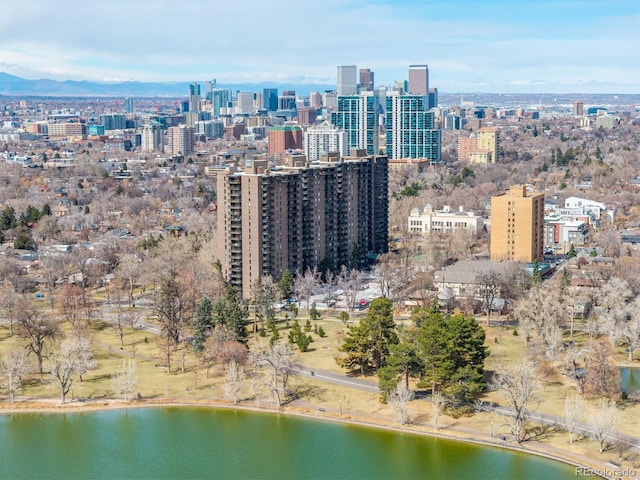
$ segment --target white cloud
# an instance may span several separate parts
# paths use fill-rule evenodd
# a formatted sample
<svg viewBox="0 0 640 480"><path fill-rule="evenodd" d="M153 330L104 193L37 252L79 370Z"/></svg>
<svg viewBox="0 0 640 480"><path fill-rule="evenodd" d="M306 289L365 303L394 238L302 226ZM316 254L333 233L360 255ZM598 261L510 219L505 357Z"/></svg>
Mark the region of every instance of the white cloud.
<svg viewBox="0 0 640 480"><path fill-rule="evenodd" d="M543 86L532 82L539 79L551 86L568 83L584 86L586 82L608 82L613 87L637 92L640 79L637 48L640 34L632 28L640 17L608 17L577 28L569 18L565 25L555 18L553 27L528 23L526 18L488 18L479 23L454 15L444 16L439 10L453 7L435 2L412 4L410 9L400 3L339 0L206 1L190 0L104 0L100 2L31 0L28 6L3 0L0 10L0 67L8 72L32 78L48 76L53 78L94 79L116 78L155 81L202 80L215 77L224 82L257 81L300 81L324 83L335 83L336 64L355 64L375 70L377 83L386 84L406 78L407 66L412 63L429 63L432 83L443 91L454 91L486 83L488 88Z"/></svg>

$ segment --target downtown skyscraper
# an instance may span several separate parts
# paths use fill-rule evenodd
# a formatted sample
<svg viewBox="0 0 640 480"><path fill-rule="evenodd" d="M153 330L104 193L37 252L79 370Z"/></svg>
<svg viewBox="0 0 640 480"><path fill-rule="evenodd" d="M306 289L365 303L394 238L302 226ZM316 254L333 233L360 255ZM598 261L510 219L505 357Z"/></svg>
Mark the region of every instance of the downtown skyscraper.
<svg viewBox="0 0 640 480"><path fill-rule="evenodd" d="M356 65L337 66L337 95L353 95L358 93L358 74Z"/></svg>

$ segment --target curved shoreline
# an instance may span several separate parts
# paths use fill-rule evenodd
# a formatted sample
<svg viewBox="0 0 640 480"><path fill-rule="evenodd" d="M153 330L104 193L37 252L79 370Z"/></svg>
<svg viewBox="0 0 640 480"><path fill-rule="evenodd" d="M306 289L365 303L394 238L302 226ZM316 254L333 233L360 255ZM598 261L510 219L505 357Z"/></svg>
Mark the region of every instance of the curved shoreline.
<svg viewBox="0 0 640 480"><path fill-rule="evenodd" d="M562 463L578 468L591 469L596 472L603 472L604 466L584 462L567 451L535 442L529 442L528 445L536 445L540 448L530 448L504 441L500 442L487 438L477 430L472 430L467 434L450 429L447 431L437 430L420 425L394 425L389 421L367 419L351 415L335 413L303 407L287 406L280 409L243 404L237 404L207 400L194 400L174 399L165 401L145 400L127 403L119 400L95 401L88 403L73 402L62 405L54 405L49 401L13 403L8 409L6 404L0 403L0 415L19 414L34 414L39 413L50 414L94 412L132 409L197 407L228 410L241 410L259 413L284 415L387 430L399 433L405 433L474 444L508 450L525 454L533 455ZM614 478L604 476L600 478Z"/></svg>

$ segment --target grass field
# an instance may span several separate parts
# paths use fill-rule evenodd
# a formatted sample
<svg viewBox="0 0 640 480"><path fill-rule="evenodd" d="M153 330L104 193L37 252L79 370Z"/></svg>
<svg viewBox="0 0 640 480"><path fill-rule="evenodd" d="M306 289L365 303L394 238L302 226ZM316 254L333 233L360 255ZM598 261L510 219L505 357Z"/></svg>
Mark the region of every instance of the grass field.
<svg viewBox="0 0 640 480"><path fill-rule="evenodd" d="M167 372L158 336L145 331L126 327L124 337L124 348L120 348L118 333L115 327L102 320L91 321L88 331L94 350L98 367L85 375L82 382L76 380L68 397L69 401L80 399L84 401L100 400L109 401L116 399L113 378L123 359L136 358L138 380L135 392L139 392L143 399L155 401L201 401L222 399L223 372L220 366L213 366L208 377L205 368L190 350L183 356L180 351L173 353L171 373ZM380 403L377 394L322 382L311 378L294 377L291 384L300 405L359 418L394 418L392 407ZM326 335L323 339L311 331L313 340L308 351L303 353L294 348L296 356L304 365L337 373L346 373L334 360L340 353L338 349L347 328L344 323L332 316L324 316L312 323L325 329ZM486 340L491 353L486 362L486 371L492 371L519 360L524 355L525 347L522 337L513 335L513 326L492 326L486 328ZM570 380L556 372L540 384L538 413L563 416L565 395L577 389ZM484 413L457 418L441 415L438 422L443 429L455 427L489 433L492 422L497 434L505 430L500 417ZM31 374L24 381L18 396L19 401L40 401L59 398L59 392L56 386L35 374ZM576 455L593 455L598 450L593 441L584 438L569 446L567 433L546 430L540 433L536 440L571 452ZM637 436L640 431L640 405L628 402L620 405L618 431ZM433 411L430 401L425 399L412 402L414 423L430 427L433 423ZM266 390L253 388L252 382L246 382L239 401L250 404L267 405L271 400ZM0 358L11 348L22 348L23 341L15 335L10 338L8 326L3 324L0 328ZM279 319L280 339L286 341L288 330L283 319ZM504 403L494 391L484 395L483 400ZM267 343L270 338L251 335L250 344ZM0 390L4 406L8 406L9 400L4 390ZM303 314L298 321L302 327L307 319ZM584 342L585 338L576 335L575 342ZM624 352L619 352L619 361L625 361ZM370 376L369 380L376 381L376 376ZM603 455L611 457L611 451Z"/></svg>

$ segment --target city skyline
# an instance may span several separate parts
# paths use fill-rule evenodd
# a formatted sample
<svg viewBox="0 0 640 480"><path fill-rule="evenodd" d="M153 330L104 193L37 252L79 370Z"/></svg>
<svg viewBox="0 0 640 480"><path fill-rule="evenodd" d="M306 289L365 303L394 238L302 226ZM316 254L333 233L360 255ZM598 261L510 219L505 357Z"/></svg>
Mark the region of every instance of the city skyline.
<svg viewBox="0 0 640 480"><path fill-rule="evenodd" d="M464 0L452 4L437 0L412 1L404 0L332 0L304 3L280 0L267 3L248 0L226 4L196 1L177 3L163 0L126 2L118 0L96 3L68 0L63 10L54 2L33 0L28 8L0 0L0 71L30 79L122 81L202 81L215 78L222 83L260 82L337 84L336 66L351 65L374 72L376 85L387 86L406 79L408 64L428 64L431 84L442 92L536 93L637 93L640 89L640 6L632 0L606 2L565 0L558 1L522 2Z"/></svg>

